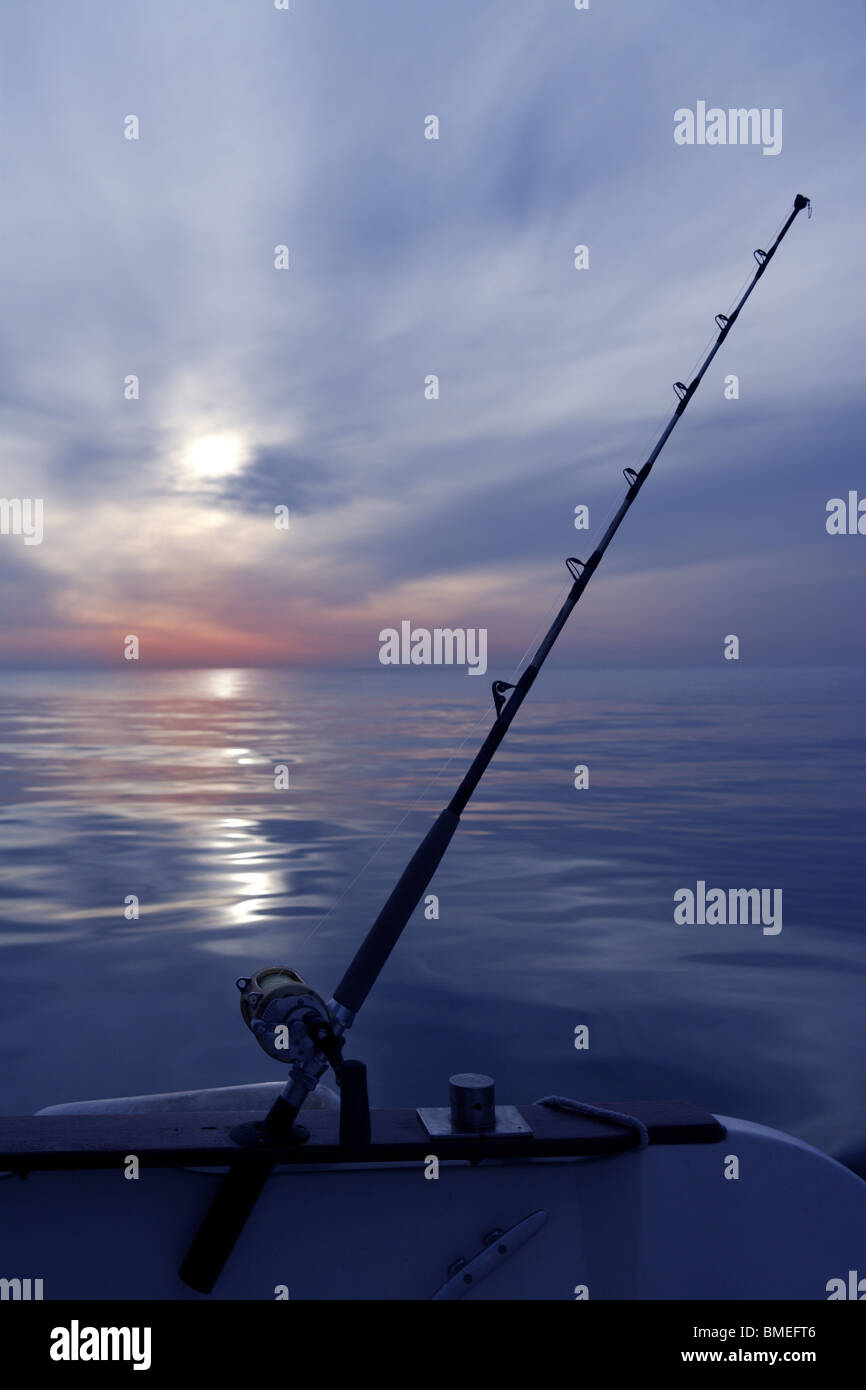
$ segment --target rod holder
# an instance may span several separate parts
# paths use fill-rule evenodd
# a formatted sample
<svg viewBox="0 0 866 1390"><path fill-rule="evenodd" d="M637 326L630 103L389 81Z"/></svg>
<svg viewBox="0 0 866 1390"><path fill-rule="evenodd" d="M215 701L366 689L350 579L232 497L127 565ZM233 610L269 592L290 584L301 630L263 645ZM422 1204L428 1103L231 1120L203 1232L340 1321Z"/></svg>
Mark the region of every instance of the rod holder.
<svg viewBox="0 0 866 1390"><path fill-rule="evenodd" d="M483 1074L463 1073L450 1077L450 1111L452 1123L455 1129L478 1131L494 1128L496 1123L495 1104L495 1088L493 1079Z"/></svg>

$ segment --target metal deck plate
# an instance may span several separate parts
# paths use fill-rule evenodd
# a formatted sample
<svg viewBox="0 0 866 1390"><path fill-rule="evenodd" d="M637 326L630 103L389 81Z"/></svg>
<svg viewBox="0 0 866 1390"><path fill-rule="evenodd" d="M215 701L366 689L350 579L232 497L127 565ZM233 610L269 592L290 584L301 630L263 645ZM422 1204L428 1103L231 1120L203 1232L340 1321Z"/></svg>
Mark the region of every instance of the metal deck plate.
<svg viewBox="0 0 866 1390"><path fill-rule="evenodd" d="M431 1137L454 1137L464 1139L479 1139L515 1136L531 1136L533 1131L515 1106L498 1106L494 1107L495 1119L495 1127L476 1131L454 1127L451 1118L450 1107L418 1108L417 1114Z"/></svg>

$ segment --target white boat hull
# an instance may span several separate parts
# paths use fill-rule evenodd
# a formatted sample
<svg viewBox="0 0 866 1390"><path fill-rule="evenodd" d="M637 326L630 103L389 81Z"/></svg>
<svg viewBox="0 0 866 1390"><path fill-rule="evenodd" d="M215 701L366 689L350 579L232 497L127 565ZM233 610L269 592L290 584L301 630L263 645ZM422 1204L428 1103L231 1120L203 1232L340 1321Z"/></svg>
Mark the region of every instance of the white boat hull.
<svg viewBox="0 0 866 1390"><path fill-rule="evenodd" d="M161 1299L426 1300L445 1284L458 1261L474 1261L493 1231L506 1233L537 1211L547 1216L522 1244L456 1292L468 1298L522 1300L622 1299L825 1299L853 1270L866 1275L866 1183L840 1164L786 1134L736 1119L718 1117L728 1132L719 1143L660 1144L598 1158L442 1162L434 1179L426 1162L291 1166L272 1173L211 1295L197 1294L178 1278L178 1269L216 1193L225 1170L143 1168L135 1180L117 1170L31 1171L24 1181L13 1175L0 1182L0 1277L40 1280L44 1299Z"/></svg>

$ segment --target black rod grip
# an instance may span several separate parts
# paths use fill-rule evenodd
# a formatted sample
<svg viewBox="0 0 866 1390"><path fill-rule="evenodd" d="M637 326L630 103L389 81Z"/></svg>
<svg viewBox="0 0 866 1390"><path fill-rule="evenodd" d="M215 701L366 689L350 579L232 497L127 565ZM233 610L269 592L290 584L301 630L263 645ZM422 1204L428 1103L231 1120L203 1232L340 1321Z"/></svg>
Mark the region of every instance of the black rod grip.
<svg viewBox="0 0 866 1390"><path fill-rule="evenodd" d="M366 1066L362 1061L345 1059L343 1063L340 1087L340 1105L339 1138L340 1145L348 1149L368 1147L371 1137L371 1121L368 1095Z"/></svg>
<svg viewBox="0 0 866 1390"><path fill-rule="evenodd" d="M197 1233L179 1270L179 1276L188 1286L201 1293L210 1293L230 1254L274 1166L263 1163L260 1167L232 1166L225 1177L202 1224Z"/></svg>
<svg viewBox="0 0 866 1390"><path fill-rule="evenodd" d="M353 1013L358 1012L436 870L459 823L459 815L447 808L440 814L407 866L334 992L335 1001Z"/></svg>

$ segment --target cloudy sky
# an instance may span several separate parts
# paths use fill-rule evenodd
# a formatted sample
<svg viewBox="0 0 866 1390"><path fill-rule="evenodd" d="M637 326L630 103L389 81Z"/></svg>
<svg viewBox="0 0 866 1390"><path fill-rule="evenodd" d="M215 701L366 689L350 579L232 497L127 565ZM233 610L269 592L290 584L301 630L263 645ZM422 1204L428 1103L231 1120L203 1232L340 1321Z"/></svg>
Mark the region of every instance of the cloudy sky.
<svg viewBox="0 0 866 1390"><path fill-rule="evenodd" d="M814 199L813 220L800 216L685 416L563 640L564 657L618 665L717 662L724 634L735 632L755 665L862 661L865 538L826 535L826 501L866 485L862 463L863 13L860 2L595 0L582 12L569 0L299 0L281 12L268 0L47 0L2 6L3 325L0 394L4 430L0 495L45 499L42 545L0 534L1 661L7 666L118 665L125 634L138 634L147 664L377 664L379 629L400 624L488 627L492 662L519 656L566 585L563 556L586 553L622 494L621 467L641 464L675 403L670 383L688 374L753 267L752 248L767 245L799 191ZM782 109L782 151L675 144L673 112L697 105ZM572 527L576 504L590 505L590 537ZM725 373L739 375L740 400L723 399ZM589 246L589 269L573 268L575 244ZM289 246L290 269L274 269L274 247ZM424 399L427 375L439 376L440 399ZM288 532L273 525L278 505L291 509ZM136 375L141 398L125 400L124 379ZM439 140L424 139L427 116L439 118ZM139 140L123 136L128 116L138 117Z"/></svg>

